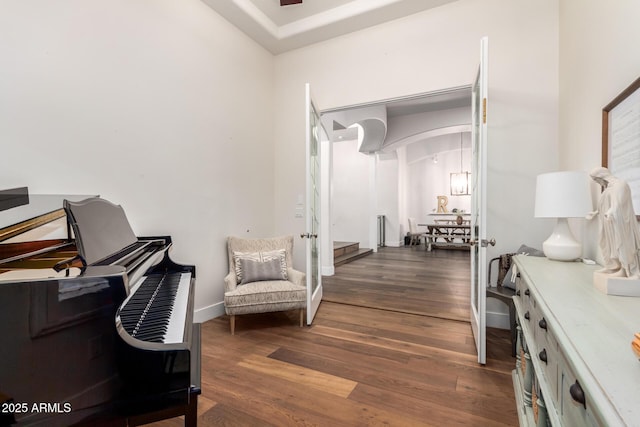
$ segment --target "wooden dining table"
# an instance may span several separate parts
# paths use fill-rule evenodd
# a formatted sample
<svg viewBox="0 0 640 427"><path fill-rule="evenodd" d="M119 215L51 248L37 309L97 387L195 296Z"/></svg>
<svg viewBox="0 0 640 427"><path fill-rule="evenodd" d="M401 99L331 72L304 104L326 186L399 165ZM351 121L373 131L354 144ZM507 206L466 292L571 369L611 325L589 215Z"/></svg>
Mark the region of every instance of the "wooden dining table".
<svg viewBox="0 0 640 427"><path fill-rule="evenodd" d="M440 223L418 224L418 226L427 227L428 231L429 232L425 233L427 250L430 251L437 245L441 245L449 247L470 247L470 224L458 224L449 222L447 223Z"/></svg>

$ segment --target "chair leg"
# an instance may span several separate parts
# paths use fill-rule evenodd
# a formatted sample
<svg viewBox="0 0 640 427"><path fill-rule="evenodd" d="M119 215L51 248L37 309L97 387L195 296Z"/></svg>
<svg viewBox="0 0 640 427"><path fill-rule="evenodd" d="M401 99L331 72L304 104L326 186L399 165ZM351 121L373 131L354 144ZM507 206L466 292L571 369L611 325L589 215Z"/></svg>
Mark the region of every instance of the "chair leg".
<svg viewBox="0 0 640 427"><path fill-rule="evenodd" d="M300 327L303 327L304 321L304 309L302 308L300 309L299 310L299 323Z"/></svg>
<svg viewBox="0 0 640 427"><path fill-rule="evenodd" d="M235 333L235 315L230 315L230 329L231 335L234 335Z"/></svg>

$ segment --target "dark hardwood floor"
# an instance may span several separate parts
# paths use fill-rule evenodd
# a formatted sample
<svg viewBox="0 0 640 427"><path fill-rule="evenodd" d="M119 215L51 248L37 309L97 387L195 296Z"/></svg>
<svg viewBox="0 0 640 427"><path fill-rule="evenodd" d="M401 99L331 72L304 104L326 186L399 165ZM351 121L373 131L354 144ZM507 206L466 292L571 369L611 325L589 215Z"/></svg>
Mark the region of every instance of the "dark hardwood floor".
<svg viewBox="0 0 640 427"><path fill-rule="evenodd" d="M353 305L383 309L456 320L468 321L470 317L469 303L470 287L470 267L469 252L462 250L444 250L440 249L428 251L421 247L405 247L399 248L385 247L366 257L337 267L335 276L323 277L323 300Z"/></svg>
<svg viewBox="0 0 640 427"><path fill-rule="evenodd" d="M467 321L446 319L461 316L463 286L445 275L446 265L454 277L468 277L468 266L459 252L448 259L443 252L435 251L430 256L413 249L400 249L383 251L339 268L336 275L351 286L360 270L366 286L380 285L382 295L389 295L389 303L379 296L369 298L385 307L380 309L323 300L312 327L297 327L297 312L239 316L235 336L230 336L227 316L203 323L202 348L202 396L199 400L199 426L511 426L518 425L510 373L516 361L510 356L509 331L488 329L487 365L477 365L471 328ZM429 291L420 291L420 283L442 276L438 285L433 285L433 295L442 305L456 309L453 316L444 315L446 310L429 308L437 317L391 310L395 300L418 298L427 301ZM182 420L178 418L155 424L159 426L181 425ZM456 290L449 293L451 301L447 300L446 283ZM400 282L406 283L403 292L393 287ZM424 256L439 262L417 262ZM376 279L375 269L385 272ZM418 311L414 305L409 311Z"/></svg>

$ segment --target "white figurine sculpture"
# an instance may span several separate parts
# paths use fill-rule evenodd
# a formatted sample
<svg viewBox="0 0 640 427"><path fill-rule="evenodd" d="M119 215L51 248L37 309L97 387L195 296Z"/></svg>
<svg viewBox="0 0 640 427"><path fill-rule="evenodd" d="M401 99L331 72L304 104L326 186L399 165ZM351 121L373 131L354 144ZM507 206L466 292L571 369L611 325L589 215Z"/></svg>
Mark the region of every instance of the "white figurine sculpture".
<svg viewBox="0 0 640 427"><path fill-rule="evenodd" d="M600 238L599 243L604 261L604 268L596 272L594 279L596 286L607 293L621 294L612 290L617 286L611 284L611 278L626 278L624 285L636 287L640 292L640 233L633 206L630 188L627 182L612 175L607 168L600 167L591 171L590 175L593 180L602 186L603 190L600 196L597 211L589 213L587 218L591 219L597 215L600 223ZM622 286L620 280L616 280L618 290ZM621 293L629 295L628 291Z"/></svg>

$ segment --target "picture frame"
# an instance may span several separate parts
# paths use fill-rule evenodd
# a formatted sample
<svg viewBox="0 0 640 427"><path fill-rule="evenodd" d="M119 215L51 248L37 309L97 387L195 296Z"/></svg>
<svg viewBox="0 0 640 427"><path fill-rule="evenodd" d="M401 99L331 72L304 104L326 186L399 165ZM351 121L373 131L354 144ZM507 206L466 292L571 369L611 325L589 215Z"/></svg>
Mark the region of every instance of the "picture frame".
<svg viewBox="0 0 640 427"><path fill-rule="evenodd" d="M638 78L602 109L602 166L608 168L613 175L626 181L631 189L633 205L638 219L640 210L640 78Z"/></svg>

